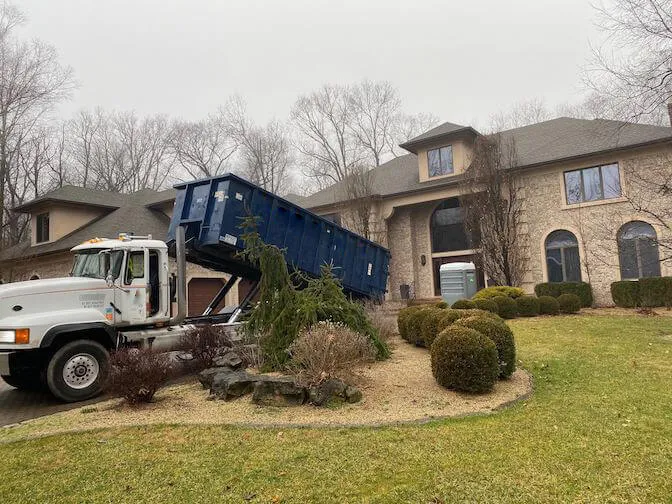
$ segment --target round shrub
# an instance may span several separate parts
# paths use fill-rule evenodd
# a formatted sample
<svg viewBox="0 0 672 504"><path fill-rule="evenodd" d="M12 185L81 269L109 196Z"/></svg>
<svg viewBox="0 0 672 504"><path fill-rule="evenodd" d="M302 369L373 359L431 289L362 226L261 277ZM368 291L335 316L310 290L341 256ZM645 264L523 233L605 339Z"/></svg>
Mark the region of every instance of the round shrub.
<svg viewBox="0 0 672 504"><path fill-rule="evenodd" d="M497 349L499 369L499 379L508 379L516 369L516 353L513 333L506 323L502 321L501 322L488 318L476 316L472 317L463 318L455 322L455 326L464 326L475 330L484 335L493 341Z"/></svg>
<svg viewBox="0 0 672 504"><path fill-rule="evenodd" d="M551 296L541 296L537 299L539 300L539 310L540 314L545 315L557 315L559 312L559 304L556 298Z"/></svg>
<svg viewBox="0 0 672 504"><path fill-rule="evenodd" d="M418 339L414 343L421 346L429 347L438 333L437 328L442 315L447 311L443 309L433 307L433 308L425 310L423 312L422 318L420 322L420 334Z"/></svg>
<svg viewBox="0 0 672 504"><path fill-rule="evenodd" d="M498 312L499 316L505 319L511 319L516 317L517 313L517 305L515 300L509 297L505 296L498 296L492 299L498 305Z"/></svg>
<svg viewBox="0 0 672 504"><path fill-rule="evenodd" d="M479 290L472 298L473 300L480 299L492 299L498 296L505 296L513 298L517 298L524 295L524 290L518 287L500 286L492 286Z"/></svg>
<svg viewBox="0 0 672 504"><path fill-rule="evenodd" d="M459 299L452 304L451 308L454 309L472 309L476 308L476 307L473 301L466 299Z"/></svg>
<svg viewBox="0 0 672 504"><path fill-rule="evenodd" d="M498 313L498 307L496 303L491 299L487 299L483 298L484 299L474 299L473 301L477 309L479 309L493 313Z"/></svg>
<svg viewBox="0 0 672 504"><path fill-rule="evenodd" d="M422 327L426 314L429 310L424 307L411 313L406 322L406 336L404 339L410 343L415 344L422 344Z"/></svg>
<svg viewBox="0 0 672 504"><path fill-rule="evenodd" d="M577 295L573 294L561 294L557 299L559 306L560 312L565 314L576 313L580 310L582 305L581 300Z"/></svg>
<svg viewBox="0 0 672 504"><path fill-rule="evenodd" d="M468 310L456 310L460 314L459 318L462 318L475 316L479 316L492 319L498 321L503 322L503 319L496 313L479 309L470 309Z"/></svg>
<svg viewBox="0 0 672 504"><path fill-rule="evenodd" d="M441 310L438 316L434 333L428 333L424 334L424 342L426 347L430 348L437 336L445 329L451 325L457 320L462 317L463 310L457 310L447 309L445 310Z"/></svg>
<svg viewBox="0 0 672 504"><path fill-rule="evenodd" d="M448 303L444 301L441 301L434 304L434 307L442 309L445 309L449 307Z"/></svg>
<svg viewBox="0 0 672 504"><path fill-rule="evenodd" d="M483 393L491 390L499 374L498 358L496 346L491 339L473 329L453 325L441 332L432 345L431 350L431 360L432 372L436 380L440 385L453 390L476 393Z"/></svg>
<svg viewBox="0 0 672 504"><path fill-rule="evenodd" d="M634 281L626 280L624 281L619 281L611 283L611 293L615 305L623 308L631 308L640 306L641 300L639 289L639 281Z"/></svg>
<svg viewBox="0 0 672 504"><path fill-rule="evenodd" d="M408 328L407 324L410 317L413 313L419 310L425 308L422 306L410 306L400 310L398 314L397 321L399 334L405 341L407 338L407 334Z"/></svg>
<svg viewBox="0 0 672 504"><path fill-rule="evenodd" d="M540 304L538 298L534 296L521 296L515 300L516 302L518 315L525 317L530 317L534 316L539 315L540 311Z"/></svg>

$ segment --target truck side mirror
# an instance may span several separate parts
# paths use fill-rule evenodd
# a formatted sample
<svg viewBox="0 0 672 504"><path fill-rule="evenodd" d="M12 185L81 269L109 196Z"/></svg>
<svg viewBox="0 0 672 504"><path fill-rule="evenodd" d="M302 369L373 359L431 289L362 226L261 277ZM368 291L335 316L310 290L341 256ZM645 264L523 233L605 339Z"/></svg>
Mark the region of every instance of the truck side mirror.
<svg viewBox="0 0 672 504"><path fill-rule="evenodd" d="M112 273L110 272L108 272L106 276L106 281L108 288L109 288L113 287L114 283L114 279Z"/></svg>

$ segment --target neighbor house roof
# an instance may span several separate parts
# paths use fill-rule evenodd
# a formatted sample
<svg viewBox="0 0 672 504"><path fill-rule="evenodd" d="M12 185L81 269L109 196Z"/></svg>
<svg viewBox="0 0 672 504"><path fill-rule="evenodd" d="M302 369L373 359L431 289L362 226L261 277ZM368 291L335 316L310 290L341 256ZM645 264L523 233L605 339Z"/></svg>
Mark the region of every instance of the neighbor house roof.
<svg viewBox="0 0 672 504"><path fill-rule="evenodd" d="M672 141L672 128L599 119L589 120L562 117L556 119L500 132L504 141L513 140L516 150L518 168L529 168L555 162L662 142ZM385 197L437 187L454 185L459 182L460 176L444 178L433 181L420 182L416 154L406 154L372 169L372 194ZM342 181L302 199L301 204L309 209L348 200ZM421 142L436 141L441 138L450 138L454 133L472 129L450 123L445 123L400 146L404 147L410 144L417 146Z"/></svg>
<svg viewBox="0 0 672 504"><path fill-rule="evenodd" d="M92 203L83 194L89 191L110 206L112 201L116 202L108 213L84 225L65 236L55 241L33 246L28 239L14 246L0 251L0 261L3 261L65 251L91 238L116 237L121 232L143 235L151 234L155 239L165 239L170 220L165 214L150 207L170 200L171 191L174 199L174 190L163 191L144 190L129 194L122 194L78 188L81 191L73 191L71 185L49 193L20 207L19 211L25 211L39 202L54 201L91 206L101 206L100 201ZM71 198L76 195L80 200L67 199L65 195Z"/></svg>

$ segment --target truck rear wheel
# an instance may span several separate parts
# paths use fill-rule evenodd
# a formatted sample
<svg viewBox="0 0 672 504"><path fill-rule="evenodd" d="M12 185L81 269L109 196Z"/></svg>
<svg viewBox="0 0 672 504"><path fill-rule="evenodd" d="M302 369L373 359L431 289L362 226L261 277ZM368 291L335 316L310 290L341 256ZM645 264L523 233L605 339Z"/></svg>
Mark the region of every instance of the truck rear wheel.
<svg viewBox="0 0 672 504"><path fill-rule="evenodd" d="M55 352L49 362L47 369L47 383L52 393L58 398L66 402L73 402L82 401L94 397L102 392L108 368L109 353L103 346L96 342L88 340L76 340L65 345Z"/></svg>

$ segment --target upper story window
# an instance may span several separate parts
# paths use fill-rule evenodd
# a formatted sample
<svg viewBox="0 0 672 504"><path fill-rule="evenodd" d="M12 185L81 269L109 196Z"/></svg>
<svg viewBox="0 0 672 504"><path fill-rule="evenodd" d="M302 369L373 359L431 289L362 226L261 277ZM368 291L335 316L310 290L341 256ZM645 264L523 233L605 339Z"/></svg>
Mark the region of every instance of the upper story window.
<svg viewBox="0 0 672 504"><path fill-rule="evenodd" d="M621 196L621 185L620 181L619 168L617 163L605 165L570 171L564 173L566 196L567 204L574 204L616 198Z"/></svg>
<svg viewBox="0 0 672 504"><path fill-rule="evenodd" d="M447 146L427 151L429 177L434 177L453 173L453 159L452 146Z"/></svg>
<svg viewBox="0 0 672 504"><path fill-rule="evenodd" d="M41 243L49 241L49 213L43 213L36 216L36 243Z"/></svg>

